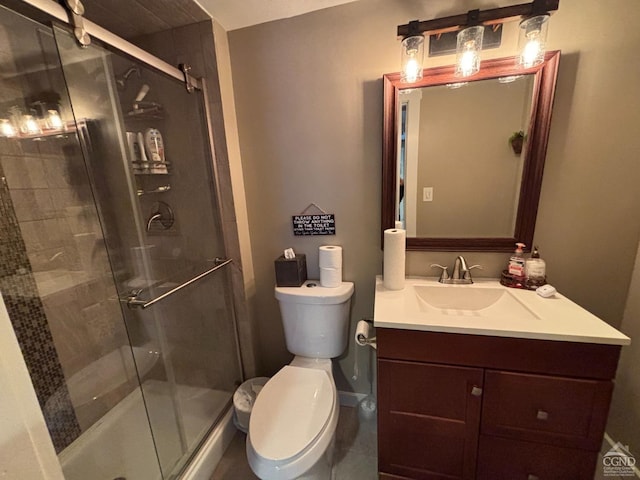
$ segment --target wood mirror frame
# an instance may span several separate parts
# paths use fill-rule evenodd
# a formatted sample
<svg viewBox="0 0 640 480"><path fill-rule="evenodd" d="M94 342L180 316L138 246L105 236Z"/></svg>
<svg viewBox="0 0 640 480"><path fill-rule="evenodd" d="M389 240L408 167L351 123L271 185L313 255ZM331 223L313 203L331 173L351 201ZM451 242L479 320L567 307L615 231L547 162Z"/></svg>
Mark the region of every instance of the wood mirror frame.
<svg viewBox="0 0 640 480"><path fill-rule="evenodd" d="M560 55L559 51L546 52L544 63L528 69L517 68L515 57L502 58L482 61L481 71L466 81L483 80L513 75L534 74L530 124L524 151L525 155L514 233L512 237L440 238L429 238L423 237L407 238L407 250L442 251L470 251L509 252L513 251L515 242L524 242L530 250L533 239L550 126L553 101ZM428 68L423 71L423 79L412 84L400 83L400 73L385 74L383 78L384 90L383 159L382 184L382 230L395 227L396 207L397 138L398 128L396 121L399 93L402 89L440 85L459 82L460 78L454 76L454 66Z"/></svg>

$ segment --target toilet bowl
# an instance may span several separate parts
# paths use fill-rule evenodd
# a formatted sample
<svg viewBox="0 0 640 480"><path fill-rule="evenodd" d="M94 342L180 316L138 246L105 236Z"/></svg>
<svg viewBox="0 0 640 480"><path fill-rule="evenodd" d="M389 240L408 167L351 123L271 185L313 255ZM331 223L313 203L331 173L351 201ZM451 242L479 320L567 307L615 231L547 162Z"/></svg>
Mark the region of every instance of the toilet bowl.
<svg viewBox="0 0 640 480"><path fill-rule="evenodd" d="M337 390L333 379L331 358L339 356L346 349L349 318L349 303L354 290L353 283L345 282L334 288L317 287L317 282L310 280L301 287L276 287L275 294L279 302L288 351L296 355L292 362L276 373L264 386L253 407L250 419L246 445L247 459L254 473L262 480L330 480L339 408Z"/></svg>
<svg viewBox="0 0 640 480"><path fill-rule="evenodd" d="M317 480L330 478L339 408L337 392L331 372L331 360L296 357L292 363L284 367L265 385L257 399L252 411L246 446L248 461L255 474L263 480L289 480L294 479Z"/></svg>

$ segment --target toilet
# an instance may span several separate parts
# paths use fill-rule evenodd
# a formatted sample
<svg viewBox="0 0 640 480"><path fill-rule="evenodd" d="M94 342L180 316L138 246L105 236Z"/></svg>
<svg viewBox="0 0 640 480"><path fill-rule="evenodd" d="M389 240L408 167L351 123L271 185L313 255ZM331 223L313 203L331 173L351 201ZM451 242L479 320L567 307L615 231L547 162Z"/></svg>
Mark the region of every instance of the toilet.
<svg viewBox="0 0 640 480"><path fill-rule="evenodd" d="M309 280L302 287L275 287L275 295L279 302L287 348L295 356L291 363L280 370L266 383L256 400L250 418L246 446L248 462L256 476L264 480L317 480L330 478L339 408L337 391L333 377L331 359L342 354L347 346L350 300L355 288L352 282L343 282L339 287L331 288L320 287L318 281Z"/></svg>

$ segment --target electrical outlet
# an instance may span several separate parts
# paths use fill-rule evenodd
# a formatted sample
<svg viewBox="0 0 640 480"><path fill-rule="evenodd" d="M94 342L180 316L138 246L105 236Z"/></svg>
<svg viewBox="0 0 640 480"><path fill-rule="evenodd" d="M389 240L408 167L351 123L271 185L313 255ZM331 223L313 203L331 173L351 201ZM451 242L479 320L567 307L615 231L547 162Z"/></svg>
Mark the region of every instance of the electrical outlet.
<svg viewBox="0 0 640 480"><path fill-rule="evenodd" d="M429 202L433 201L433 187L424 187L423 190L423 202Z"/></svg>

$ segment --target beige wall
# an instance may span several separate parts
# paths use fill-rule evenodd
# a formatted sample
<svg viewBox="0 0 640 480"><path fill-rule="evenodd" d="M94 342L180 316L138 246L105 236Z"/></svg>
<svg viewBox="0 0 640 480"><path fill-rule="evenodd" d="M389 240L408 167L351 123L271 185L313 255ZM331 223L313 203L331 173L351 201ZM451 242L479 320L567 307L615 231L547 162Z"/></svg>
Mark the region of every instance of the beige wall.
<svg viewBox="0 0 640 480"><path fill-rule="evenodd" d="M607 433L613 438L614 442L619 442L629 446L636 459L640 458L640 375L638 375L638 365L640 365L640 317L640 248L637 255L627 302L621 327L622 331L632 338L632 344L623 349L616 379L616 386L614 392L607 429Z"/></svg>
<svg viewBox="0 0 640 480"><path fill-rule="evenodd" d="M381 273L380 210L382 110L382 74L399 70L400 46L395 34L396 26L416 18L425 19L462 12L473 5L452 7L449 1L365 0L289 19L230 32L229 37L241 151L256 282L257 332L266 373L272 373L289 360L273 292L273 261L288 245L308 255L310 276L317 276L317 246L331 242L344 246L344 279L357 282L352 321L373 314L374 275ZM636 51L640 43L640 32L633 23L640 13L640 3L634 0L615 0L611 2L564 0L550 25L549 48L563 50L536 235L543 256L547 261L549 279L560 291L614 325L620 324L638 241L640 221L636 212L640 203L640 169L637 165L640 138L637 134L640 96L635 94L640 77ZM337 216L337 236L315 238L293 237L289 217L303 210L311 201ZM451 263L456 253L410 252L407 257L408 273L424 274L432 262ZM497 276L509 254L467 254L469 261L486 265L483 275ZM352 374L355 349L351 341L347 358L341 359L340 388ZM503 48L486 52L491 56L502 56L516 52L512 29L506 29ZM355 382L347 380L359 392L368 387L363 378ZM476 1L473 8L495 7L497 2ZM453 57L441 57L426 66L453 62ZM501 0L497 6L510 4Z"/></svg>

